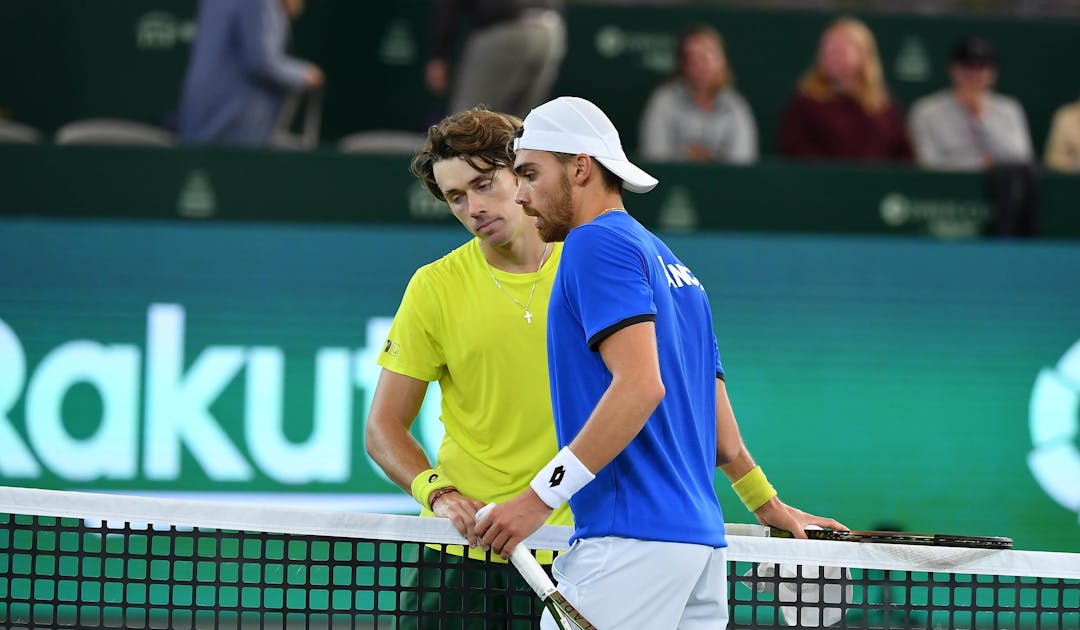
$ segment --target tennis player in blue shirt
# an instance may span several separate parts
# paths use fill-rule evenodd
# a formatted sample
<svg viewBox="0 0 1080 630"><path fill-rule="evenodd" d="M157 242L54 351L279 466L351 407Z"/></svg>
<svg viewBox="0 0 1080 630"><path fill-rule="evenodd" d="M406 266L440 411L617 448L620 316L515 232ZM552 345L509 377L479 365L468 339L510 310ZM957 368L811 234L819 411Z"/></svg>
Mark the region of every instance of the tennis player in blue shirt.
<svg viewBox="0 0 1080 630"><path fill-rule="evenodd" d="M570 551L557 559L552 569L564 597L598 628L724 629L727 621L724 521L712 481L718 465L731 480L738 495L761 523L784 529L803 539L808 525L847 530L836 520L812 515L784 504L744 446L726 391L709 303L702 283L664 243L624 211L621 190L646 193L659 182L625 158L616 128L599 108L583 98L561 97L535 108L525 120L516 148L517 198L546 241L566 241L549 304L547 337L550 385L560 452L537 474L527 490L495 508L476 530L482 545L505 557L558 507L569 500L576 524ZM555 628L546 613L543 628Z"/></svg>

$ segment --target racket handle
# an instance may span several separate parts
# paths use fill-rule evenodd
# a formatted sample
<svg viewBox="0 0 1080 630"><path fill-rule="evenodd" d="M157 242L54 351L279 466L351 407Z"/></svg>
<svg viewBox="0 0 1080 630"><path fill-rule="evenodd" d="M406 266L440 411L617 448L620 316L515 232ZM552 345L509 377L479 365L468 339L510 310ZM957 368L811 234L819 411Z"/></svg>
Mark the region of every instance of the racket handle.
<svg viewBox="0 0 1080 630"><path fill-rule="evenodd" d="M557 590L554 584L531 553L528 547L522 542L516 546L509 559L523 578L540 598L545 601ZM495 506L495 503L489 503L479 510L476 515L477 522L481 522Z"/></svg>
<svg viewBox="0 0 1080 630"><path fill-rule="evenodd" d="M557 589L528 548L524 543L519 543L511 554L510 559L521 575L542 600L546 601Z"/></svg>

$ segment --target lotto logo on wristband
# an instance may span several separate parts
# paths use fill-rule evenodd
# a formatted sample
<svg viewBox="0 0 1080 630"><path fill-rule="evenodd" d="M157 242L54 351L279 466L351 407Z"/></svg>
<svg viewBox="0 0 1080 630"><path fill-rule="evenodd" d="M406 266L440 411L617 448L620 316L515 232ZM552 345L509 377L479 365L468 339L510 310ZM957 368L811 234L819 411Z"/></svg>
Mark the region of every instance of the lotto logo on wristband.
<svg viewBox="0 0 1080 630"><path fill-rule="evenodd" d="M568 447L563 447L549 463L536 474L529 485L549 508L555 509L567 501L570 497L593 479L595 475L586 468Z"/></svg>
<svg viewBox="0 0 1080 630"><path fill-rule="evenodd" d="M549 486L553 488L561 484L565 476L565 469L561 464L553 469L552 474L549 480Z"/></svg>
<svg viewBox="0 0 1080 630"><path fill-rule="evenodd" d="M437 473L433 474L431 474L428 479L428 483L434 483L438 478L439 477Z"/></svg>

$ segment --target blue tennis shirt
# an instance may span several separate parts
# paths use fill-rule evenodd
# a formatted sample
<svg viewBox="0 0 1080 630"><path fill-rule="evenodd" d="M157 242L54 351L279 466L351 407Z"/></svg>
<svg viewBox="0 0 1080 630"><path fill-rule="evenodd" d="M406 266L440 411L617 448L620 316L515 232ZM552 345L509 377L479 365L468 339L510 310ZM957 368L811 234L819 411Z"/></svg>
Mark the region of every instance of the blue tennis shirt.
<svg viewBox="0 0 1080 630"><path fill-rule="evenodd" d="M723 517L713 485L716 457L716 378L722 372L707 295L698 280L661 240L624 212L611 212L572 230L566 240L549 305L547 345L553 409L559 446L565 446L577 435L612 380L598 350L599 342L618 330L645 321L655 321L661 376L667 394L633 441L570 500L576 526L573 539L608 536L725 546Z"/></svg>

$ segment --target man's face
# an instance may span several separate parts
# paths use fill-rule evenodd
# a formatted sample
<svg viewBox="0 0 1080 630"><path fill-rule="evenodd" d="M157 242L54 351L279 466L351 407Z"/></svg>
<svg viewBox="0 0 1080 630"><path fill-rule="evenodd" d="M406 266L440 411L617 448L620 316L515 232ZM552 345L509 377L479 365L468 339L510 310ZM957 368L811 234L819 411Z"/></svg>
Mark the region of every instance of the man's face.
<svg viewBox="0 0 1080 630"><path fill-rule="evenodd" d="M455 217L473 234L490 245L501 246L511 241L524 230L532 228L519 205L514 202L515 180L513 175L507 168L498 168L486 173L478 170L461 158L457 157L438 161L433 164L433 172L437 183Z"/></svg>
<svg viewBox="0 0 1080 630"><path fill-rule="evenodd" d="M996 71L992 65L984 63L953 63L950 68L951 77L953 82L954 88L962 93L976 95L984 93L991 89L996 79Z"/></svg>
<svg viewBox="0 0 1080 630"><path fill-rule="evenodd" d="M568 170L569 166L559 161L551 152L535 150L518 150L514 170L518 177L516 200L522 206L525 214L535 218L535 225L542 239L547 242L564 241L573 225L573 208L570 177Z"/></svg>

